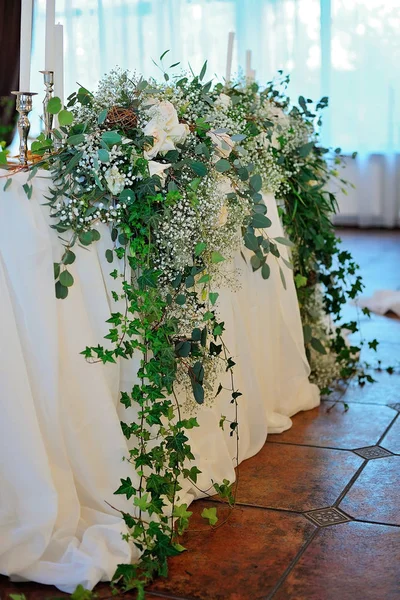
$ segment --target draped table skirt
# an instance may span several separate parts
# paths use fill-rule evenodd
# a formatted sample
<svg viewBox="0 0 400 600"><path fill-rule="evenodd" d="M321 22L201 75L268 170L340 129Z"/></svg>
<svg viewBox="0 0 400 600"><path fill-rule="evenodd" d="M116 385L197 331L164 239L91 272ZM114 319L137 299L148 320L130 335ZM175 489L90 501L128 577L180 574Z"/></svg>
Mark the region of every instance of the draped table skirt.
<svg viewBox="0 0 400 600"><path fill-rule="evenodd" d="M75 247L76 262L68 268L76 280L66 300L56 300L54 292L53 262L60 261L63 250L58 234L48 226L51 222L45 202L49 181L44 171L33 179L33 192L30 201L21 187L27 178L26 172L16 175L9 190L0 192L0 397L2 416L0 420L0 573L17 580L30 580L52 585L71 593L79 583L90 590L100 581L110 581L118 564L138 560L137 550L121 538L126 529L117 509L128 512L129 502L114 493L121 479L130 476L135 483L135 474L129 464L121 460L128 454L127 443L120 428L120 419L128 420L124 407L119 402L119 390L130 390L141 356L117 365L88 364L80 353L86 347L104 343L108 328L106 321L115 306L111 293L116 284L104 255L111 242L106 226L99 225L101 239L88 248ZM287 290L283 288L276 261L271 262L271 277L265 282L238 254L231 267L240 270L240 288L236 291L220 290L219 313L226 326L225 341L235 361L235 386L244 394L239 400L239 460L243 461L258 452L264 444L268 433L279 433L291 427L290 415L319 405L319 390L308 381L309 370L304 351L301 322L291 272L286 269ZM233 407L222 392L213 406L198 407L196 414L200 427L187 432L200 474L197 486L207 490L211 481L234 480L236 441L218 426L221 413L229 417ZM273 224L268 233L273 237L283 235L274 198L266 194L265 201ZM189 503L202 494L185 479L180 501Z"/></svg>

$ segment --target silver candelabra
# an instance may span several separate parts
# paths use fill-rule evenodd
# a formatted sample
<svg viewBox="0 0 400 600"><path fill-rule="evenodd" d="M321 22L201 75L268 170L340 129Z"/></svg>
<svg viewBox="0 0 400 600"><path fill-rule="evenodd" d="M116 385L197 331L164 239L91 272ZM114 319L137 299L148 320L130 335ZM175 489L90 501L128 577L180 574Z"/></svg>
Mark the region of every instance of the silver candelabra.
<svg viewBox="0 0 400 600"><path fill-rule="evenodd" d="M19 114L17 125L20 139L19 152L19 163L25 167L28 163L28 137L30 129L30 122L28 116L32 109L32 100L33 96L38 94L30 92L14 91L11 93L17 96L16 104L16 108Z"/></svg>

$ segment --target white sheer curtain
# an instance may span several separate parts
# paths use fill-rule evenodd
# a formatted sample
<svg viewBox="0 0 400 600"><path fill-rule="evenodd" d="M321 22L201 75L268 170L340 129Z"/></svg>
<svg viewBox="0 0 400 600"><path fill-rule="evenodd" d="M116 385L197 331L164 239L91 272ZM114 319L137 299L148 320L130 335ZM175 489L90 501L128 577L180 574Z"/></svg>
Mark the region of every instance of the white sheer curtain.
<svg viewBox="0 0 400 600"><path fill-rule="evenodd" d="M72 92L77 82L90 88L94 87L101 76L116 65L137 70L147 76L160 74L153 63L165 50L170 49L170 64L179 60L185 68L190 63L194 70L199 70L205 59L209 61L209 73L222 78L225 72L226 50L228 32L234 30L236 34L234 68L244 65L246 48L253 50L253 64L260 82L270 81L278 69L291 74L290 94L295 98L300 94L317 100L324 95L330 96L330 109L326 114L322 137L325 144L340 147L350 154L356 149L360 153L356 161L350 161L345 173L358 187L348 195L340 198L341 211L340 222L392 227L399 224L400 74L400 0L57 0L57 20L65 25L65 43L66 93ZM37 92L44 86L38 71L44 66L44 22L45 0L36 0L36 10L32 80Z"/></svg>

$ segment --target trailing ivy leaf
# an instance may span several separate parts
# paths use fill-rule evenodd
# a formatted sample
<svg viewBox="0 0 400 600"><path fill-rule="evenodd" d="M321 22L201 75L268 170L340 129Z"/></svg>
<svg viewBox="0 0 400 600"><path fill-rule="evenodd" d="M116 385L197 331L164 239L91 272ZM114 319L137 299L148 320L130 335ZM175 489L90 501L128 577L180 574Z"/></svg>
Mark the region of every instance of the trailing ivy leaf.
<svg viewBox="0 0 400 600"><path fill-rule="evenodd" d="M298 273L299 274L296 274L294 279L295 283L297 289L304 287L307 285L307 278L302 275Z"/></svg>
<svg viewBox="0 0 400 600"><path fill-rule="evenodd" d="M200 242L196 244L195 249L194 251L196 256L200 256L204 251L206 249L206 245L204 242Z"/></svg>
<svg viewBox="0 0 400 600"><path fill-rule="evenodd" d="M71 600L91 600L95 597L92 591L89 590L84 588L81 584L79 584L71 596Z"/></svg>
<svg viewBox="0 0 400 600"><path fill-rule="evenodd" d="M136 492L135 488L133 487L131 479L129 477L126 479L120 479L121 483L121 485L114 493L114 494L125 495L129 500Z"/></svg>
<svg viewBox="0 0 400 600"><path fill-rule="evenodd" d="M324 355L327 353L326 350L321 342L318 338L312 337L311 341L311 345L313 349L317 351L319 353Z"/></svg>
<svg viewBox="0 0 400 600"><path fill-rule="evenodd" d="M294 247L294 244L288 239L283 237L279 237L279 236L274 238L275 241L283 245L285 245L289 247Z"/></svg>
<svg viewBox="0 0 400 600"><path fill-rule="evenodd" d="M285 290L287 289L285 276L284 275L282 268L279 265L279 270L280 276L282 283L283 286Z"/></svg>
<svg viewBox="0 0 400 600"><path fill-rule="evenodd" d="M258 213L253 213L251 224L254 228L267 228L271 226L271 220L265 215Z"/></svg>
<svg viewBox="0 0 400 600"><path fill-rule="evenodd" d="M12 182L12 178L8 178L3 188L3 191L7 191L7 189L11 186Z"/></svg>
<svg viewBox="0 0 400 600"><path fill-rule="evenodd" d="M270 265L269 267L268 263L264 263L262 267L261 272L263 279L267 280L269 278L270 274Z"/></svg>
<svg viewBox="0 0 400 600"><path fill-rule="evenodd" d="M47 105L47 111L51 114L55 115L61 111L62 107L61 101L59 97L54 97L49 100L49 101Z"/></svg>
<svg viewBox="0 0 400 600"><path fill-rule="evenodd" d="M65 270L60 273L59 280L61 284L62 285L66 287L70 287L72 286L74 282L74 278L73 277L69 272L69 271L65 269Z"/></svg>
<svg viewBox="0 0 400 600"><path fill-rule="evenodd" d="M215 525L218 521L217 513L217 509L214 507L210 507L212 508L204 508L201 514L201 517L208 521L211 526Z"/></svg>
<svg viewBox="0 0 400 600"><path fill-rule="evenodd" d="M57 281L55 285L55 290L56 298L59 299L65 299L68 295L68 288L61 284L60 281Z"/></svg>
<svg viewBox="0 0 400 600"><path fill-rule="evenodd" d="M211 255L211 261L213 264L225 261L225 259L219 252L215 251L213 251Z"/></svg>
<svg viewBox="0 0 400 600"><path fill-rule="evenodd" d="M72 112L67 110L61 110L58 115L58 119L60 126L67 126L71 125L74 119L74 116Z"/></svg>
<svg viewBox="0 0 400 600"><path fill-rule="evenodd" d="M211 280L211 276L208 274L204 274L203 276L199 278L198 283L206 283L210 281Z"/></svg>
<svg viewBox="0 0 400 600"><path fill-rule="evenodd" d="M228 160L224 159L221 159L216 162L215 167L218 172L222 173L226 172L230 170L232 165L231 164Z"/></svg>
<svg viewBox="0 0 400 600"><path fill-rule="evenodd" d="M209 298L212 305L216 305L215 304L219 296L219 293L215 292L210 292L209 294Z"/></svg>

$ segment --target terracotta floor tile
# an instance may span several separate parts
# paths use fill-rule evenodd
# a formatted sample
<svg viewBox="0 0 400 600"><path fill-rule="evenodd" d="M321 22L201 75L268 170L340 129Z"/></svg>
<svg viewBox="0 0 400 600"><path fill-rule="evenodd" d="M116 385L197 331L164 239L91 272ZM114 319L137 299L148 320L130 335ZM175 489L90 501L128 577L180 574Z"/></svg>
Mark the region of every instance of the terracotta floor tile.
<svg viewBox="0 0 400 600"><path fill-rule="evenodd" d="M301 412L293 417L293 428L281 434L267 436L269 442L288 442L298 444L307 444L326 447L354 449L364 446L375 445L398 413L391 408L383 406L352 404L346 413L342 403L334 405L330 402L323 402L321 406L309 411Z"/></svg>
<svg viewBox="0 0 400 600"><path fill-rule="evenodd" d="M362 459L352 453L343 451L275 443L267 443L259 454L241 464L239 477L238 502L259 506L302 511L330 506L336 501L340 494L362 463Z"/></svg>
<svg viewBox="0 0 400 600"><path fill-rule="evenodd" d="M151 587L151 591L165 592L178 597L183 596L198 600L260 600L266 598L293 559L316 529L304 516L292 514L246 507L236 507L227 523L213 532L199 515L204 507L210 508L215 503L199 501L192 505L194 512L191 528L202 530L198 532L187 532L182 542L188 551L170 560L170 571L168 579L159 579ZM220 505L218 511L222 519L227 512L226 508Z"/></svg>
<svg viewBox="0 0 400 600"><path fill-rule="evenodd" d="M339 507L354 518L369 521L400 525L399 497L400 483L400 457L394 456L369 461L357 480L344 498ZM400 531L398 531L399 541L400 546Z"/></svg>
<svg viewBox="0 0 400 600"><path fill-rule="evenodd" d="M395 422L388 432L383 440L380 445L384 448L396 454L400 454L400 417L397 417Z"/></svg>
<svg viewBox="0 0 400 600"><path fill-rule="evenodd" d="M6 577L0 576L0 600L9 600L9 594L25 595L26 600L63 600L71 597L70 594L66 594L60 591L55 586L48 586L32 582L26 583L12 583ZM113 595L110 586L105 583L100 583L95 589L97 596L97 600L136 600L137 596L136 592ZM161 596L148 593L145 600L162 600Z"/></svg>
<svg viewBox="0 0 400 600"><path fill-rule="evenodd" d="M24 593L26 600L52 600L70 598L70 594L65 594L61 592L56 588L52 586L48 586L36 583L11 583L7 577L0 576L0 600L9 600L9 594L23 595Z"/></svg>
<svg viewBox="0 0 400 600"><path fill-rule="evenodd" d="M391 375L386 372L370 372L377 383L371 384L366 383L362 388L354 382L350 384L346 392L342 398L346 403L355 403L374 404L387 405L400 402L400 374L395 374Z"/></svg>
<svg viewBox="0 0 400 600"><path fill-rule="evenodd" d="M273 596L273 600L398 600L400 596L400 581L399 572L400 556L399 529L392 527L353 522L320 529L278 592Z"/></svg>

